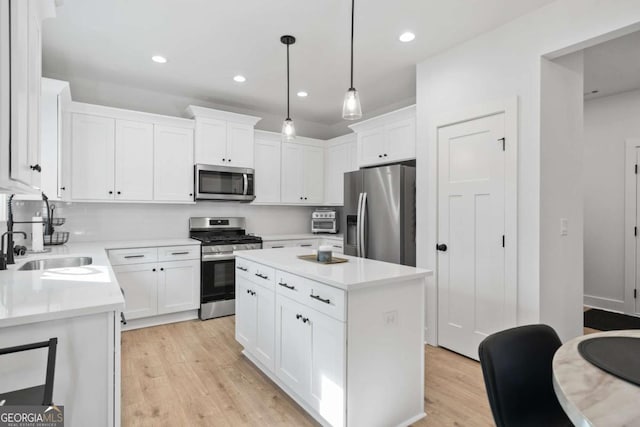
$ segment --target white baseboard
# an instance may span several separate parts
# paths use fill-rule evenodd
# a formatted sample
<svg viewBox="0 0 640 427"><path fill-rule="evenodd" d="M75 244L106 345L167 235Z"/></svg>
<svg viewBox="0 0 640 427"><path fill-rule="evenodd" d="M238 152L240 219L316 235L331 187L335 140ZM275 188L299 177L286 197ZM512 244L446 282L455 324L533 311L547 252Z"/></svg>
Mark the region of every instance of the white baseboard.
<svg viewBox="0 0 640 427"><path fill-rule="evenodd" d="M624 301L605 298L588 295L584 295L584 305L591 308L596 308L615 312L624 313Z"/></svg>
<svg viewBox="0 0 640 427"><path fill-rule="evenodd" d="M196 319L198 318L198 309L183 312L173 313L145 318L127 320L127 324L122 326L122 331L126 331L172 323L186 321Z"/></svg>

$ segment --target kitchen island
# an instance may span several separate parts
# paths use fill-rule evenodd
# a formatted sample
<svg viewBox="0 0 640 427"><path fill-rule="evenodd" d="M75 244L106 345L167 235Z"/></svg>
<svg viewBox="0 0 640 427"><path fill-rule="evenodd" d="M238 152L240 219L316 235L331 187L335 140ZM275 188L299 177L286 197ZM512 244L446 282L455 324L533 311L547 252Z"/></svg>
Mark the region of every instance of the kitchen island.
<svg viewBox="0 0 640 427"><path fill-rule="evenodd" d="M321 424L336 426L387 426L408 425L424 417L424 278L433 273L427 270L342 255L349 262L339 264L323 265L299 259L298 255L308 255L313 252L297 247L236 252L236 339L244 348L243 354L268 376Z"/></svg>

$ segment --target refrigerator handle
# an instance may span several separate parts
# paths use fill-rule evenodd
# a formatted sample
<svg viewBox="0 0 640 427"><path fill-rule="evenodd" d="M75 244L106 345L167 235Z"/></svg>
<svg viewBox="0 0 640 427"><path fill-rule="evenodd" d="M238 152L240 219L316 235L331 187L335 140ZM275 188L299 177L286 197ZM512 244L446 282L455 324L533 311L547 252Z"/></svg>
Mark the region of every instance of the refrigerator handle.
<svg viewBox="0 0 640 427"><path fill-rule="evenodd" d="M360 193L359 195L357 215L356 232L356 256L361 258L361 234L362 212L362 203L363 193Z"/></svg>
<svg viewBox="0 0 640 427"><path fill-rule="evenodd" d="M361 220L361 256L366 259L367 253L366 249L367 247L366 243L367 238L366 233L367 209L367 193L365 192L362 197Z"/></svg>

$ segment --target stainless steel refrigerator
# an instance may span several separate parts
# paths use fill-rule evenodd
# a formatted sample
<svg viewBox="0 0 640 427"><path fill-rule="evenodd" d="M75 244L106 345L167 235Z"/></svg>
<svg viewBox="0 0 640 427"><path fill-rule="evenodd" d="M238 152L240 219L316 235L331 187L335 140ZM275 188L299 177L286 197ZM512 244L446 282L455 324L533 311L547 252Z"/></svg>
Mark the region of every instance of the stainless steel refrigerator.
<svg viewBox="0 0 640 427"><path fill-rule="evenodd" d="M344 250L345 254L405 265L415 266L416 262L415 238L416 234L416 178L415 167L402 165L391 165L344 173L344 211L341 224L344 235Z"/></svg>

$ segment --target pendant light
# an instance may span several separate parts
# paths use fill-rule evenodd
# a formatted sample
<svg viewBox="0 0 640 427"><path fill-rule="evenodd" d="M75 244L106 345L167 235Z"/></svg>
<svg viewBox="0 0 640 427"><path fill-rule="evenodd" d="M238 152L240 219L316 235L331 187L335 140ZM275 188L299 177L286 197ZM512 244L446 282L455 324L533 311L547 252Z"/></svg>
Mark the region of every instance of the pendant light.
<svg viewBox="0 0 640 427"><path fill-rule="evenodd" d="M296 136L295 127L293 121L290 117L290 95L289 54L289 49L290 45L294 44L296 40L294 36L288 35L283 35L280 39L282 43L286 45L287 49L287 116L283 123L282 130L282 136L284 141L290 141L294 140Z"/></svg>
<svg viewBox="0 0 640 427"><path fill-rule="evenodd" d="M351 32L351 63L350 86L344 98L342 118L348 120L356 120L362 118L362 113L359 95L353 84L353 54L354 32L354 16L355 0L352 0Z"/></svg>

